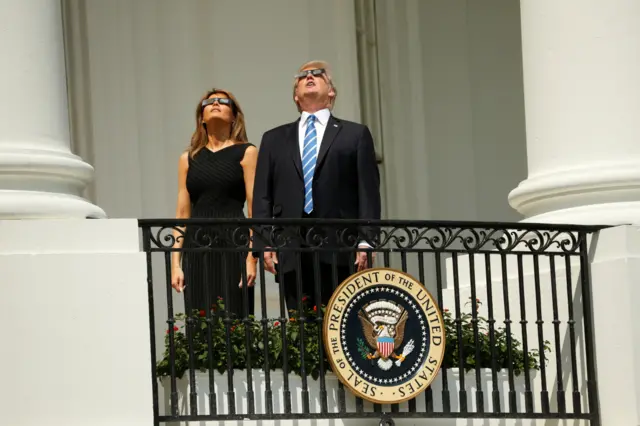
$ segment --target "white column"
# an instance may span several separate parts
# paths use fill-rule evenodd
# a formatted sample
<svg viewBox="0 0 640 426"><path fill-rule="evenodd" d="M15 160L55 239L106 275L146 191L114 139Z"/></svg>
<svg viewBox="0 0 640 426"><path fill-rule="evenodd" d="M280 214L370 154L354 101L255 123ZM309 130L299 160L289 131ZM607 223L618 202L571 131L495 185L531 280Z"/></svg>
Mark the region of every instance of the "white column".
<svg viewBox="0 0 640 426"><path fill-rule="evenodd" d="M509 196L510 205L527 217L526 221L616 224L640 223L640 0L521 0L524 87L526 116L528 176Z"/></svg>
<svg viewBox="0 0 640 426"><path fill-rule="evenodd" d="M105 216L104 211L82 198L82 191L93 175L93 168L70 152L70 138L61 7L60 0L0 0L0 95L0 218L100 218Z"/></svg>
<svg viewBox="0 0 640 426"><path fill-rule="evenodd" d="M145 255L139 248L139 232L136 219L82 220L0 220L0 270L3 276L0 303L0 324L4 325L0 364L2 371L0 394L1 425L6 426L153 426L153 411L150 339L150 326ZM157 342L162 342L166 327L165 323Z"/></svg>

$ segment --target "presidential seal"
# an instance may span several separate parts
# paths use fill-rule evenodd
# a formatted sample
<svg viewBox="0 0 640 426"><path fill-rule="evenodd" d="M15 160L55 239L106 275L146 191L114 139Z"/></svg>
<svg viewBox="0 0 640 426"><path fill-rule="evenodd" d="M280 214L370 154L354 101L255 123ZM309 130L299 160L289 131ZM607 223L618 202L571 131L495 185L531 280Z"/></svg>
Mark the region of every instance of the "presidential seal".
<svg viewBox="0 0 640 426"><path fill-rule="evenodd" d="M345 386L357 396L375 403L385 404L402 402L414 398L428 388L440 369L445 349L445 338L443 318L435 300L422 284L406 273L388 268L376 268L354 274L341 284L335 291L326 308L323 326L325 349L333 371Z"/></svg>

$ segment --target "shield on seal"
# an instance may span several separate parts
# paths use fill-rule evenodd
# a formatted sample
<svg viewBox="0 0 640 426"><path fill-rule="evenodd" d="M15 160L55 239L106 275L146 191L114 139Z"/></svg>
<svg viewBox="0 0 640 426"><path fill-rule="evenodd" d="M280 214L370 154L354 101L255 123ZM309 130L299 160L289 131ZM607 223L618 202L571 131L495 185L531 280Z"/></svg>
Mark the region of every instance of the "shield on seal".
<svg viewBox="0 0 640 426"><path fill-rule="evenodd" d="M386 336L388 337L377 337L377 348L382 357L386 359L391 355L394 349L394 338Z"/></svg>

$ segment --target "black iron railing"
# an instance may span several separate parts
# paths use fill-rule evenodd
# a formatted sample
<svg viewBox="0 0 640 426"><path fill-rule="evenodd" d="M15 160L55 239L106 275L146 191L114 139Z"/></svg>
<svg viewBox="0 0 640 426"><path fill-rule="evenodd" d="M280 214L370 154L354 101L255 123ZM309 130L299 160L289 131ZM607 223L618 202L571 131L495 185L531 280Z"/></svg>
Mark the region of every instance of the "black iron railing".
<svg viewBox="0 0 640 426"><path fill-rule="evenodd" d="M262 419L376 418L388 423L397 418L482 418L585 419L599 426L588 245L590 238L601 227L500 223L408 221L273 220L144 220L140 220L148 271L154 415L156 424L180 421ZM447 344L439 373L428 389L409 401L385 406L358 398L338 379L325 353L322 328L325 315L326 292L355 271L357 252L365 252L369 267L394 268L414 276L434 297L442 314ZM180 252L186 289L179 293L170 285L175 277L175 252ZM278 280L268 271L262 253L275 252L279 259ZM246 286L252 274L246 259L259 251L255 287Z"/></svg>

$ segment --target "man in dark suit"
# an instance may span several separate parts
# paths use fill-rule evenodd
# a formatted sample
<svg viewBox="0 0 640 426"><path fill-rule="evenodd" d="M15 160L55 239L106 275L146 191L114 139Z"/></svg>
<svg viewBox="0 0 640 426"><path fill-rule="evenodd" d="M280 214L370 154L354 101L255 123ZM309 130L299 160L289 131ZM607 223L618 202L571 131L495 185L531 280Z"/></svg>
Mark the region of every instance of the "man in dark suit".
<svg viewBox="0 0 640 426"><path fill-rule="evenodd" d="M254 218L319 218L342 219L380 219L381 210L380 181L372 136L367 126L337 118L331 114L337 95L328 64L323 61L312 61L303 65L294 78L293 99L301 115L296 121L279 126L264 133L260 146L256 169L252 210ZM276 274L277 280L283 284L288 309L296 309L304 294L316 302L316 271L321 295L321 303L327 304L335 287L355 270L359 271L369 267L367 252L346 254L324 251L314 259L314 255L282 251L279 260L274 252L264 250L265 269ZM330 236L329 244L345 247L337 241L336 230L333 228L323 236ZM371 247L364 241L358 242L362 235L349 229L357 247ZM301 237L294 239L293 244L304 246L307 228L301 231ZM260 250L262 241L257 236L253 248ZM301 283L302 295L298 290Z"/></svg>

